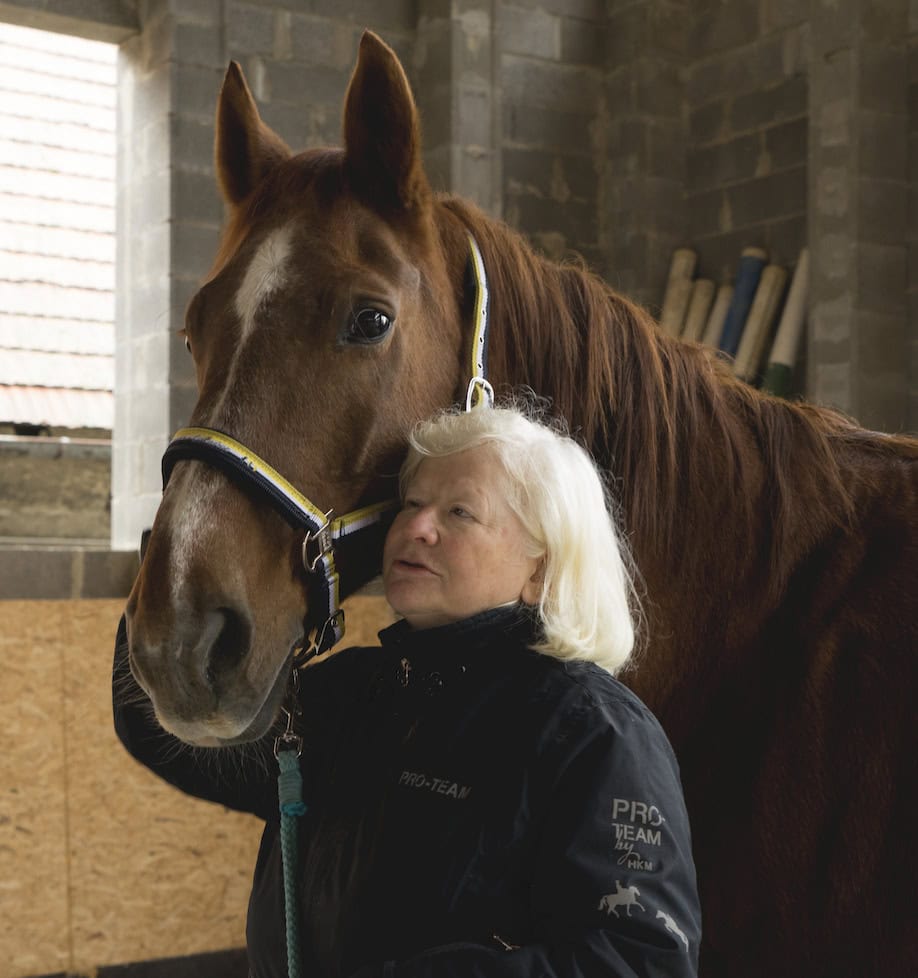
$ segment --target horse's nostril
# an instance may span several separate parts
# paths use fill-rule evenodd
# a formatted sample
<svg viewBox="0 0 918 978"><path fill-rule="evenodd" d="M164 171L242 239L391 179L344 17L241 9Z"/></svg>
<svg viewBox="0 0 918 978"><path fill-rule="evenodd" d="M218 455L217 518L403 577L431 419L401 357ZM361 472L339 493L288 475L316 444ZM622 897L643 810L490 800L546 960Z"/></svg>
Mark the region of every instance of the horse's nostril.
<svg viewBox="0 0 918 978"><path fill-rule="evenodd" d="M250 645L250 625L242 615L230 608L221 608L215 613L223 619L220 629L208 653L204 674L207 684L217 692L229 682L248 652Z"/></svg>

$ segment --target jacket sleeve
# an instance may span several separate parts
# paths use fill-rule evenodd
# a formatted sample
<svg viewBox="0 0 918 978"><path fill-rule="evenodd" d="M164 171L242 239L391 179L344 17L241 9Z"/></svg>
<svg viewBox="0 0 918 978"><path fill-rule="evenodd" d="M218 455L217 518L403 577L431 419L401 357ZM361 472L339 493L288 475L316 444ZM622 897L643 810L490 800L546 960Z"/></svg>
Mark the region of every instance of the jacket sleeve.
<svg viewBox="0 0 918 978"><path fill-rule="evenodd" d="M276 809L276 768L274 759L263 743L223 749L194 748L182 742L162 729L156 719L151 702L130 672L125 622L123 615L116 636L112 683L114 727L119 739L130 754L158 777L187 794L266 819L273 817Z"/></svg>
<svg viewBox="0 0 918 978"><path fill-rule="evenodd" d="M588 712L589 719L553 789L537 850L529 904L539 942L513 948L513 935L495 935L494 945L457 944L429 949L411 958L362 969L352 978L468 978L645 978L691 978L696 975L701 925L689 829L676 760L663 731L643 705L626 697L613 707ZM502 939L511 949L497 947Z"/></svg>

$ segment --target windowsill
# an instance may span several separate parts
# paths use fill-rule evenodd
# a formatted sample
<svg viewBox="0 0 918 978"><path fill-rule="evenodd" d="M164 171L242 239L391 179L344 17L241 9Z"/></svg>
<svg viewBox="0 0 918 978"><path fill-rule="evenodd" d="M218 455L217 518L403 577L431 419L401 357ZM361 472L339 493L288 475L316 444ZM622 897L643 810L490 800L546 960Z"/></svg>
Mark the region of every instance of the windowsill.
<svg viewBox="0 0 918 978"><path fill-rule="evenodd" d="M76 541L45 542L34 539L20 540L5 538L0 543L0 600L62 600L118 598L128 596L139 567L139 556L136 550L114 551L90 541L83 547Z"/></svg>

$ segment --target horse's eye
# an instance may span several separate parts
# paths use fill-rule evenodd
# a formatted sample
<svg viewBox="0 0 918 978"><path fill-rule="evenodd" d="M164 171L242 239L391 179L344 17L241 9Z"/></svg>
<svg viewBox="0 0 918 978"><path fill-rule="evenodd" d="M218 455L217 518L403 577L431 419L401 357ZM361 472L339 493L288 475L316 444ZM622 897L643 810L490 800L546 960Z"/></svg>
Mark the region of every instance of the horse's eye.
<svg viewBox="0 0 918 978"><path fill-rule="evenodd" d="M376 343L383 339L391 328L393 321L390 316L380 310L368 307L360 310L355 314L347 330L346 340L351 343L368 344Z"/></svg>

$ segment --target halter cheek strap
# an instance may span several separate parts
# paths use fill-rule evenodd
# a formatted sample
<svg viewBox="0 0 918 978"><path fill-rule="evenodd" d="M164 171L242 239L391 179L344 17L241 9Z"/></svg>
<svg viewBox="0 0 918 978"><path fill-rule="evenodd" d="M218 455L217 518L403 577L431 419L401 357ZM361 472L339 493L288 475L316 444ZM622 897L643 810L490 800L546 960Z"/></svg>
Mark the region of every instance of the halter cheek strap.
<svg viewBox="0 0 918 978"><path fill-rule="evenodd" d="M467 390L465 404L466 411L481 405L494 406L494 391L487 379L487 360L489 317L489 292L484 262L478 245L473 236L469 233L469 263L474 283L475 297L473 320L473 335L470 350L470 380Z"/></svg>
<svg viewBox="0 0 918 978"><path fill-rule="evenodd" d="M373 562L354 559L355 543L381 545L397 506L394 499L372 504L334 519L331 511L324 513L267 462L231 436L212 428L190 427L179 430L167 448L162 460L163 486L165 490L175 464L183 460L201 460L224 472L246 490L254 490L295 529L305 531L301 549L302 563L309 576L309 613L304 624L307 642L311 639L311 647L297 655L297 665L331 648L344 635L344 613L341 607L341 572L335 555L344 556L348 592L366 583L375 573Z"/></svg>

